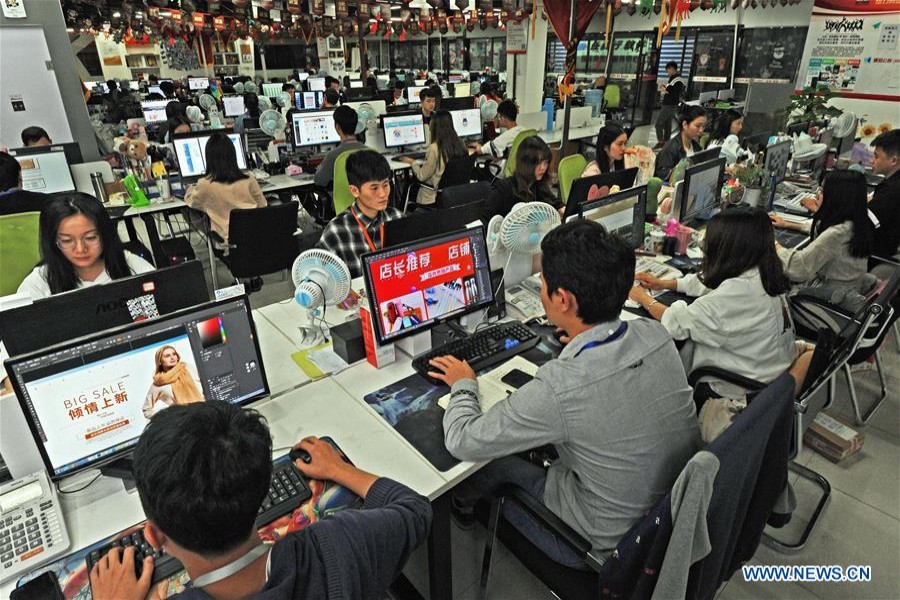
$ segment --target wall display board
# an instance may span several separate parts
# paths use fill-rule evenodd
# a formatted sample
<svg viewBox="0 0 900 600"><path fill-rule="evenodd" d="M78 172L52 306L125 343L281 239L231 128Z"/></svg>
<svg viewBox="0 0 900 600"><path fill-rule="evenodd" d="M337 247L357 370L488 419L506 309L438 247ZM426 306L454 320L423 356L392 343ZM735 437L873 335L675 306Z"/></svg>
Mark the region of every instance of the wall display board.
<svg viewBox="0 0 900 600"><path fill-rule="evenodd" d="M793 83L802 54L807 33L807 27L786 27L784 28L757 28L745 29L741 39L735 77L735 84L748 84L750 79L767 83Z"/></svg>

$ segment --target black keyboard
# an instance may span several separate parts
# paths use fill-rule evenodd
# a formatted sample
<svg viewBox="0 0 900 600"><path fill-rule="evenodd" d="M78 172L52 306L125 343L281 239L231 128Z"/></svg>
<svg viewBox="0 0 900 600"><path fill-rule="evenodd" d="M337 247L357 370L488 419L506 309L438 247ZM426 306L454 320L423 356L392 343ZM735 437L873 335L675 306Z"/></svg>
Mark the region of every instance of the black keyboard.
<svg viewBox="0 0 900 600"><path fill-rule="evenodd" d="M406 158L414 160L420 160L424 159L426 155L425 151L421 152L406 153L400 156L397 156L396 159Z"/></svg>
<svg viewBox="0 0 900 600"><path fill-rule="evenodd" d="M510 321L493 325L459 340L452 340L417 357L411 363L416 372L434 384L445 385L441 381L428 377L427 372L435 370L428 362L435 357L451 355L460 360L465 360L476 372L484 368L500 363L537 345L541 338L528 327L519 321Z"/></svg>
<svg viewBox="0 0 900 600"><path fill-rule="evenodd" d="M794 230L776 228L774 233L775 235L775 240L784 247L789 248L793 248L799 245L809 237L807 233Z"/></svg>
<svg viewBox="0 0 900 600"><path fill-rule="evenodd" d="M311 497L312 493L302 474L294 465L289 456L285 455L273 461L273 471L269 490L258 512L255 523L257 529L292 511ZM162 551L155 551L144 538L141 529L114 540L107 545L91 552L85 557L89 574L94 565L115 546L124 549L130 546L135 546L135 576L140 578L145 556L153 556L154 564L152 583L161 581L183 569L180 561Z"/></svg>

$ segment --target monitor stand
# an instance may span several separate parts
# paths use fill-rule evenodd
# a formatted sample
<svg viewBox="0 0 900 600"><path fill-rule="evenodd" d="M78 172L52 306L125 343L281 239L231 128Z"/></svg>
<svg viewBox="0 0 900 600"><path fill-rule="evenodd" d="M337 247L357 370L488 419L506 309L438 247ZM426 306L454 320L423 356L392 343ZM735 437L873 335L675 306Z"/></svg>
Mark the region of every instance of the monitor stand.
<svg viewBox="0 0 900 600"><path fill-rule="evenodd" d="M133 473L133 458L129 457L127 458L121 458L117 460L100 467L101 474L105 476L122 479L126 493L133 493L136 489L136 483Z"/></svg>

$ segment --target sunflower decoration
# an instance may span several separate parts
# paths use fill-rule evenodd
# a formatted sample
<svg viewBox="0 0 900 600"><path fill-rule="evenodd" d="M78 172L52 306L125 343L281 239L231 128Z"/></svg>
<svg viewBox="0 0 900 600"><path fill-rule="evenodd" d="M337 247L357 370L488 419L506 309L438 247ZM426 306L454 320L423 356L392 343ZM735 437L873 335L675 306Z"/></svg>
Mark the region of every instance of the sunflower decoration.
<svg viewBox="0 0 900 600"><path fill-rule="evenodd" d="M881 134L886 133L892 130L893 129L892 124L887 122L882 122L878 127L878 133Z"/></svg>
<svg viewBox="0 0 900 600"><path fill-rule="evenodd" d="M861 137L865 138L869 138L873 136L877 132L877 128L873 125L868 123L861 126L860 133Z"/></svg>

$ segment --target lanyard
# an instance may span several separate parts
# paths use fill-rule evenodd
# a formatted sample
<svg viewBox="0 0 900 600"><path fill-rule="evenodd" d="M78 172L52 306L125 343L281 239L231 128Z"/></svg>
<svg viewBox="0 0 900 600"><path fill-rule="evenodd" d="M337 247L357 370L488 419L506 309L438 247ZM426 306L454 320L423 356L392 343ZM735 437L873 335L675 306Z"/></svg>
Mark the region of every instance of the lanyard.
<svg viewBox="0 0 900 600"><path fill-rule="evenodd" d="M624 321L620 323L619 327L606 338L602 340L594 340L586 344L577 352L573 358L577 358L583 351L610 343L621 337L627 331L627 323Z"/></svg>
<svg viewBox="0 0 900 600"><path fill-rule="evenodd" d="M264 554L270 550L270 546L264 543L260 543L249 551L235 560L219 568L191 580L186 587L195 588L202 588L218 582L239 572L248 566Z"/></svg>
<svg viewBox="0 0 900 600"><path fill-rule="evenodd" d="M362 232L369 247L374 253L377 249L370 236L366 228L356 213L355 208L351 205L350 210L357 222L359 227ZM382 221L380 225L380 244L383 249L384 246L384 225Z"/></svg>

